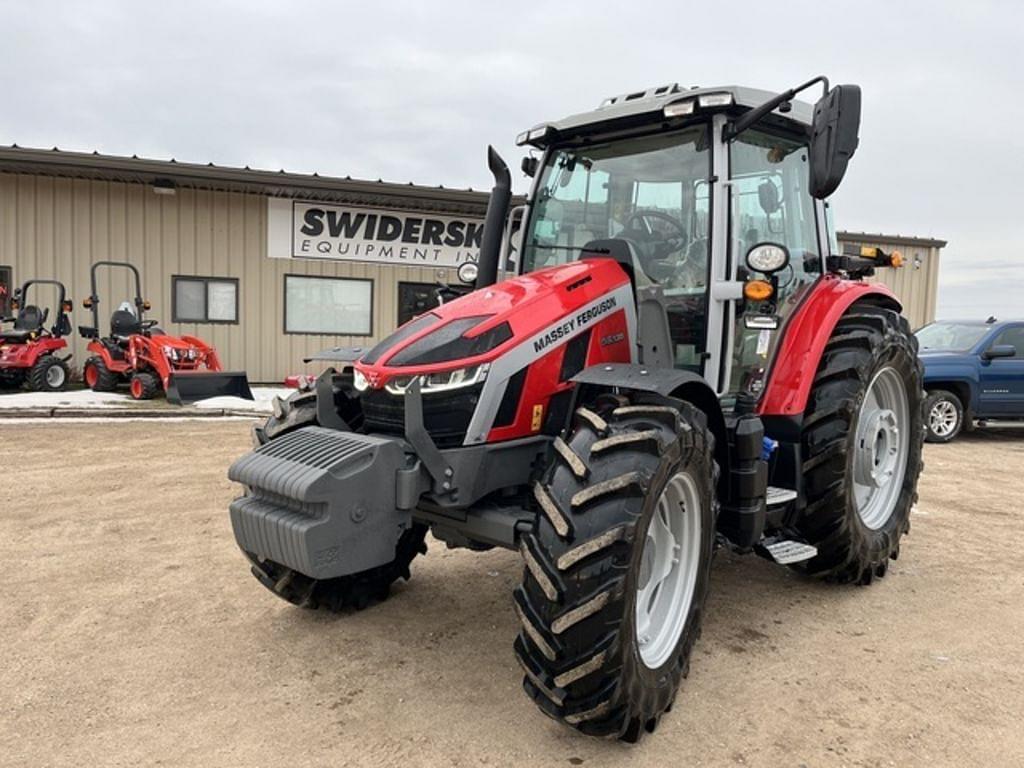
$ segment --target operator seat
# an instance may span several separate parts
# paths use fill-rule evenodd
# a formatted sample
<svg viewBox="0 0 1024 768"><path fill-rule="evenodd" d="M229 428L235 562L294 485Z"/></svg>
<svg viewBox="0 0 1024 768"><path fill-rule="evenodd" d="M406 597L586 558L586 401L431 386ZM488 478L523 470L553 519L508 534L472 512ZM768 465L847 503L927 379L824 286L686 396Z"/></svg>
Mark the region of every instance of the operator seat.
<svg viewBox="0 0 1024 768"><path fill-rule="evenodd" d="M4 341L16 343L25 343L33 333L41 333L46 332L43 327L48 314L48 309L42 310L36 305L27 305L19 311L12 329L0 332L0 336Z"/></svg>
<svg viewBox="0 0 1024 768"><path fill-rule="evenodd" d="M124 309L118 309L112 314L110 323L111 327L111 335L120 342L125 343L131 335L141 334L142 330L142 326L135 314L128 310Z"/></svg>

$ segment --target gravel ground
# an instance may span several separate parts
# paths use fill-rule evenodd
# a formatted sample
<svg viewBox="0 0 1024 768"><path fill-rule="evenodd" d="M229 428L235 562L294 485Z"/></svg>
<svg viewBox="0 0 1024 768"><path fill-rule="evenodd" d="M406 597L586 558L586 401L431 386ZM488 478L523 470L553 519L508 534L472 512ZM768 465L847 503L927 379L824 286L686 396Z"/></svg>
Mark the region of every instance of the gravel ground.
<svg viewBox="0 0 1024 768"><path fill-rule="evenodd" d="M155 765L648 766L1004 766L1024 764L1024 562L1016 545L1022 518L1016 494L1024 474L1024 431L992 430L926 449L926 469L912 531L888 577L868 588L834 587L801 578L759 559L719 555L715 563L707 621L678 704L654 736L633 747L580 737L544 718L524 696L511 648L517 625L509 599L522 567L515 553L445 551L437 542L390 601L362 613L339 617L294 609L270 595L251 578L232 539L226 508L235 491L224 475L228 462L248 448L248 422L20 424L0 422L0 558L6 574L0 607L0 764L7 766Z"/></svg>

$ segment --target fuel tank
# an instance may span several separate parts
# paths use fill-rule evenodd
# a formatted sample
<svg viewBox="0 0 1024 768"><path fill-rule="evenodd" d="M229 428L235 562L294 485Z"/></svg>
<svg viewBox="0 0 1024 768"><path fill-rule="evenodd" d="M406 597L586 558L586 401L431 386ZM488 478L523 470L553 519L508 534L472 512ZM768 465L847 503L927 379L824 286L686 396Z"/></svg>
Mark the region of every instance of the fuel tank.
<svg viewBox="0 0 1024 768"><path fill-rule="evenodd" d="M476 291L411 320L355 362L355 386L360 390L368 430L400 433L404 423L403 395L406 387L418 376L422 386L425 427L440 448L558 433L568 415L573 376L587 366L605 362L632 362L635 348L636 314L632 284L623 269L613 259L597 258L560 265L510 279Z"/></svg>

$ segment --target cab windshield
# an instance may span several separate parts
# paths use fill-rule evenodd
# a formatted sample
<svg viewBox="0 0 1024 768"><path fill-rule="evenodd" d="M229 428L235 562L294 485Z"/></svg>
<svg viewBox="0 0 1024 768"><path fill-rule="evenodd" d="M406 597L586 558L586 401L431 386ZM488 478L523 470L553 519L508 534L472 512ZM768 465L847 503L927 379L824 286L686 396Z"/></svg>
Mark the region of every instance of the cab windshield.
<svg viewBox="0 0 1024 768"><path fill-rule="evenodd" d="M982 324L943 322L938 322L925 326L916 333L920 350L925 351L954 351L958 352L967 351L974 347L986 334L991 326Z"/></svg>
<svg viewBox="0 0 1024 768"><path fill-rule="evenodd" d="M677 283L698 287L705 286L708 242L710 153L706 141L706 128L699 126L675 133L551 150L538 184L529 225L523 241L523 272L573 261L590 241L613 238L630 240L650 281L665 282L665 273L683 269L685 275L672 275Z"/></svg>
<svg viewBox="0 0 1024 768"><path fill-rule="evenodd" d="M576 260L587 243L612 238L628 241L635 256L635 276L638 287L657 284L663 288L677 367L700 372L703 366L706 321L710 216L709 183L711 163L707 126L699 125L675 132L550 150L538 183L529 220L523 237L522 266L523 273Z"/></svg>

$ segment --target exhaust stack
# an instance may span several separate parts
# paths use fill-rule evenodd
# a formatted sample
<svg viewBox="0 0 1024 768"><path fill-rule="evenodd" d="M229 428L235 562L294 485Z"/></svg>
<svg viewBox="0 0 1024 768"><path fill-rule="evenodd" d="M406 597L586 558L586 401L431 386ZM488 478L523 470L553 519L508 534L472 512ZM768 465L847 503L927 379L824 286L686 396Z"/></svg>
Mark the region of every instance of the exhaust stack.
<svg viewBox="0 0 1024 768"><path fill-rule="evenodd" d="M495 181L490 196L486 213L478 262L478 273L475 286L478 289L494 284L497 280L505 222L508 214L511 198L511 177L507 165L492 146L488 146L488 164Z"/></svg>

